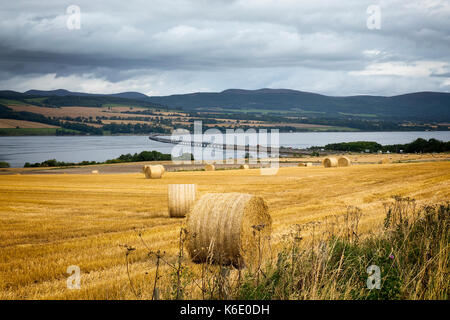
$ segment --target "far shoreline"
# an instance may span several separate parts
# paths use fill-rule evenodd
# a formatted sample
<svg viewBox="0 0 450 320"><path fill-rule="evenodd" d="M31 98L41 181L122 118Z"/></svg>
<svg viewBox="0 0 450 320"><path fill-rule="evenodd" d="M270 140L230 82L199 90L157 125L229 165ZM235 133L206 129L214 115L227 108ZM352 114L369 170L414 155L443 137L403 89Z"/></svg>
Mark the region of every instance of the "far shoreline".
<svg viewBox="0 0 450 320"><path fill-rule="evenodd" d="M381 130L379 131L367 130L369 131L354 129L356 130L347 130L329 131L321 130L299 131L283 131L278 129L280 134L284 134L313 133L398 133L404 133L421 132L425 133L442 132L450 132L450 128L449 130L389 130L385 131ZM139 134L131 133L129 134L105 134L101 135L87 134L83 135L79 134L71 135L40 134L10 135L4 135L0 134L0 138L11 137L105 137L128 136L148 136L152 135L165 136L169 136L172 134L164 133L155 133ZM275 129L269 129L261 128L269 131ZM180 133L179 136L184 134Z"/></svg>

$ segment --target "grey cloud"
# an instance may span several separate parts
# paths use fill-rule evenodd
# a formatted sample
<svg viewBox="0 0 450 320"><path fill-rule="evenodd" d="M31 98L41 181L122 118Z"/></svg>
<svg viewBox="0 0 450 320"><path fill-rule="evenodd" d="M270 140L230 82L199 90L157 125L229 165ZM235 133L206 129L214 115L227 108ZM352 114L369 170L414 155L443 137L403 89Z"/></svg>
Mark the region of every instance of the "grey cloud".
<svg viewBox="0 0 450 320"><path fill-rule="evenodd" d="M399 93L424 89L440 91L449 89L446 73L433 71L429 77L415 77L356 75L351 72L367 69L370 65L382 62L450 61L450 6L444 1L380 1L382 22L381 30L369 30L366 26L366 9L373 1L350 0L344 3L330 0L312 1L259 1L255 0L225 1L218 0L132 1L110 1L105 5L90 1L77 1L82 13L80 30L67 30L66 25L66 7L71 4L55 0L42 3L34 1L9 2L2 5L0 16L0 84L7 89L23 88L28 78L37 78L54 73L55 78L49 86L57 86L62 78L78 77L77 81L97 79L117 86L107 85L111 90L142 81L138 88L148 92L156 91L160 94L210 89L221 90L232 87L251 88L280 86L329 94L361 94L365 93L384 94ZM367 54L363 52L380 52L376 54ZM65 85L73 85L68 79Z"/></svg>

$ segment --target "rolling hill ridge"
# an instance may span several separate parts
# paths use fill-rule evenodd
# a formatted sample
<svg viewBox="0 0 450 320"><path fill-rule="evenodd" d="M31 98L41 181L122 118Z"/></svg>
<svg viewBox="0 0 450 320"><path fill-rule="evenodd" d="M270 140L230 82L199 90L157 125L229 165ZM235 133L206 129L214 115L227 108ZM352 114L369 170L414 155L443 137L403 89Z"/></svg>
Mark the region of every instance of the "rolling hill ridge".
<svg viewBox="0 0 450 320"><path fill-rule="evenodd" d="M62 89L49 91L31 90L22 93L11 91L0 91L0 99L16 99L35 103L53 106L66 106L77 105L96 107L108 104L116 104L133 105L152 108L159 107L188 111L253 113L292 114L313 117L339 118L346 117L406 120L437 121L444 122L450 121L450 93L432 92L419 92L387 97L366 95L352 96L328 96L314 93L285 89L271 89L265 88L257 90L229 89L221 92L204 92L163 96L150 96L137 92L125 92L114 94L95 94L69 91Z"/></svg>

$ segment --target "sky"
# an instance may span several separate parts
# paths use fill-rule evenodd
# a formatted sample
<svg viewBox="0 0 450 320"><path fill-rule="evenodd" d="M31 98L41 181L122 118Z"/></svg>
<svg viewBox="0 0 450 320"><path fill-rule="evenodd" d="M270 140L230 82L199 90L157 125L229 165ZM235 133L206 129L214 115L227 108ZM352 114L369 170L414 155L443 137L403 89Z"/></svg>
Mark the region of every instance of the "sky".
<svg viewBox="0 0 450 320"><path fill-rule="evenodd" d="M13 90L23 92L30 89L48 90L61 89L93 93L111 93L135 91L154 96L198 92L217 92L231 88L248 89L271 88L285 88L336 96L369 94L386 96L421 91L450 92L450 0L340 0L195 0L111 0L100 3L95 1L57 0L27 1L15 0L1 3L0 12L0 90Z"/></svg>

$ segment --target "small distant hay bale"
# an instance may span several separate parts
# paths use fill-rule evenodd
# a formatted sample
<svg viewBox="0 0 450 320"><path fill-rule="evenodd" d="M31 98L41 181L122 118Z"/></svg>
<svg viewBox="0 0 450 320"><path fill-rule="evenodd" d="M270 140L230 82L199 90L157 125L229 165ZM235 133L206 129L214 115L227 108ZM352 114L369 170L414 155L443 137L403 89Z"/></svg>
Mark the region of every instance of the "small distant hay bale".
<svg viewBox="0 0 450 320"><path fill-rule="evenodd" d="M207 164L207 166L206 164L204 168L205 170L206 171L213 171L215 170L215 166L212 164Z"/></svg>
<svg viewBox="0 0 450 320"><path fill-rule="evenodd" d="M252 266L259 256L259 242L264 246L264 242L270 237L272 220L268 212L267 204L261 197L248 194L236 193L208 193L201 197L195 204L189 213L187 219L187 226L188 238L186 244L191 260L198 263L207 262L224 265L232 265L239 268Z"/></svg>
<svg viewBox="0 0 450 320"><path fill-rule="evenodd" d="M388 158L384 158L380 160L379 163L380 164L386 164L390 163L390 160Z"/></svg>
<svg viewBox="0 0 450 320"><path fill-rule="evenodd" d="M313 163L312 162L309 162L305 163L305 166L308 167L312 167L313 165Z"/></svg>
<svg viewBox="0 0 450 320"><path fill-rule="evenodd" d="M344 167L351 166L351 161L348 157L344 156L343 156L338 159L338 166L340 167Z"/></svg>
<svg viewBox="0 0 450 320"><path fill-rule="evenodd" d="M164 166L160 164L154 166L158 166L161 167L162 171L162 173L163 175L166 171ZM150 167L150 165L144 165L142 168L142 173L146 174L145 173L145 171L147 167Z"/></svg>
<svg viewBox="0 0 450 320"><path fill-rule="evenodd" d="M97 170L92 170L91 173L94 174L99 174L99 171Z"/></svg>
<svg viewBox="0 0 450 320"><path fill-rule="evenodd" d="M326 157L322 162L323 166L326 167L337 167L338 165L338 160L334 157Z"/></svg>
<svg viewBox="0 0 450 320"><path fill-rule="evenodd" d="M249 165L248 164L244 164L240 166L240 169L246 169L244 170L249 169Z"/></svg>
<svg viewBox="0 0 450 320"><path fill-rule="evenodd" d="M306 165L306 163L303 163L302 162L298 163L298 166L301 167L305 167Z"/></svg>
<svg viewBox="0 0 450 320"><path fill-rule="evenodd" d="M168 205L169 213L170 217L185 217L188 212L195 202L196 196L196 184L168 184Z"/></svg>
<svg viewBox="0 0 450 320"><path fill-rule="evenodd" d="M164 166L160 164L156 166L160 166L162 170L162 174L164 174L166 171Z"/></svg>
<svg viewBox="0 0 450 320"><path fill-rule="evenodd" d="M144 169L145 177L148 179L158 179L162 178L163 173L161 167L157 165L148 165L150 166L145 166L145 171Z"/></svg>

